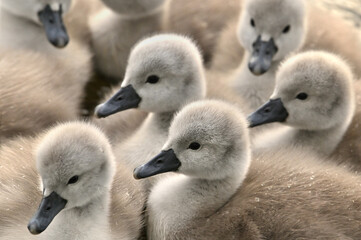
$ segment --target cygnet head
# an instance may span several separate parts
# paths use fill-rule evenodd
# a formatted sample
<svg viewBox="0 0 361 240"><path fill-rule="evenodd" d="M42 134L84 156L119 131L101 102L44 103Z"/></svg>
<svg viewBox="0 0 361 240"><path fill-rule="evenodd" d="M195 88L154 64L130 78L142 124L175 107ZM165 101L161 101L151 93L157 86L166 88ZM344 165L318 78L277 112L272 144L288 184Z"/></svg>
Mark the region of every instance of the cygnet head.
<svg viewBox="0 0 361 240"><path fill-rule="evenodd" d="M138 179L148 177L165 172L174 171L196 178L214 180L232 177L242 178L246 175L250 162L249 138L246 121L244 116L237 108L222 101L210 100L206 100L189 104L177 114L169 130L169 135L161 153L154 158L149 162L135 169L134 173L134 177Z"/></svg>
<svg viewBox="0 0 361 240"><path fill-rule="evenodd" d="M192 41L185 37L173 34L164 34L151 37L144 40L137 44L131 52L126 70L125 77L119 91L105 103L100 105L96 108L95 112L98 117L106 117L117 112L132 108L137 108L149 112L159 113L176 111L189 102L204 98L206 89L204 71L201 56L198 49Z"/></svg>
<svg viewBox="0 0 361 240"><path fill-rule="evenodd" d="M47 37L50 43L56 47L61 48L65 47L69 41L69 37L63 22L63 14L69 10L71 4L71 0L6 0L2 0L0 6L2 8L18 16L29 20L35 23L44 27Z"/></svg>
<svg viewBox="0 0 361 240"><path fill-rule="evenodd" d="M334 54L318 51L311 51L296 55L290 58L283 63L276 75L276 86L269 102L264 105L249 117L252 126L260 125L272 122L283 122L288 125L301 129L310 130L322 130L346 124L351 120L355 107L353 87L353 75L348 65L341 59Z"/></svg>
<svg viewBox="0 0 361 240"><path fill-rule="evenodd" d="M240 43L250 54L248 65L251 72L256 75L260 75L268 71L274 61L281 60L290 53L299 49L303 43L305 36L305 10L306 12L304 0L246 0L244 6L240 19L238 29L238 35Z"/></svg>
<svg viewBox="0 0 361 240"><path fill-rule="evenodd" d="M42 180L43 188L43 198L37 211L29 223L28 228L32 234L39 234L45 230L60 211L67 211L70 209L84 207L96 199L103 198L106 193L110 190L113 177L115 173L115 166L114 159L109 142L102 132L95 127L85 123L66 123L58 126L50 130L42 140L36 151L36 160L37 168Z"/></svg>
<svg viewBox="0 0 361 240"><path fill-rule="evenodd" d="M154 13L160 10L164 4L165 4L166 0L115 0L102 0L106 5L114 11L115 11L123 16L130 18L138 18L153 14Z"/></svg>

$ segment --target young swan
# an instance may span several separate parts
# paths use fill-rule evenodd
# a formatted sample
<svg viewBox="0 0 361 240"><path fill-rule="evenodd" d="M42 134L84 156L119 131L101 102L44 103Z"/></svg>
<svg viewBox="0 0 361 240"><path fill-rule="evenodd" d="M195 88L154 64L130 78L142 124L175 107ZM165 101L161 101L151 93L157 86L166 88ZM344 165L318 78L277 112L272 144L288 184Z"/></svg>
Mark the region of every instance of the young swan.
<svg viewBox="0 0 361 240"><path fill-rule="evenodd" d="M2 22L1 27L2 43L5 41L10 41L23 42L24 40L20 35L26 36L29 39L36 40L38 34L42 36L41 39L46 36L48 41L54 46L58 48L63 48L69 43L69 37L63 21L63 14L69 11L71 0L29 0L25 1L19 0L2 0L0 7ZM40 33L45 31L45 33Z"/></svg>
<svg viewBox="0 0 361 240"><path fill-rule="evenodd" d="M117 112L132 108L136 108L150 113L135 133L127 140L115 148L115 154L120 161L126 163L129 167L133 168L146 162L150 157L156 153L158 147L161 147L167 136L169 126L175 112L179 110L182 106L188 103L205 97L206 87L202 61L197 47L187 38L180 36L168 34L164 34L148 38L137 44L132 51L129 58L125 76L120 89L116 94L105 103L100 105L96 109L96 115L99 117L106 117Z"/></svg>
<svg viewBox="0 0 361 240"><path fill-rule="evenodd" d="M230 71L227 83L240 94L250 101L250 107L254 110L271 95L275 82L275 74L280 62L289 54L300 49L314 49L325 50L337 53L349 60L355 66L361 65L361 54L355 54L355 50L361 47L360 35L352 26L340 18L313 6L310 2L302 0L246 0L242 6L242 11L238 24L234 22L229 24L222 34L216 48L215 57L211 67L213 71ZM340 33L338 38L334 37L335 29ZM244 49L244 55L242 50L241 45Z"/></svg>
<svg viewBox="0 0 361 240"><path fill-rule="evenodd" d="M91 69L91 60L92 56L88 45L83 42L79 32L88 32L85 28L85 24L74 16L80 8L86 12L87 7L83 8L79 2L84 0L78 0L67 16L69 16L69 34L71 38L73 33L78 37L71 40L68 45L69 37L67 31L64 26L62 15L69 11L71 0L2 0L0 6L0 13L1 17L0 26L0 47L7 49L22 49L39 53L44 54L48 61L55 65L59 64L58 68L67 73L69 75L57 84L61 87L66 86L69 90L64 92L68 93L69 98L73 99L80 96L83 91L84 86L90 77ZM75 104L81 101L77 98ZM86 19L84 15L81 16ZM53 44L52 46L49 41Z"/></svg>
<svg viewBox="0 0 361 240"><path fill-rule="evenodd" d="M235 103L242 108L246 105L242 99L223 83L217 80L223 75L215 74L209 75L210 79L207 83L207 91L205 88L205 73L199 50L191 40L183 36L172 34L164 34L151 37L144 40L137 44L132 51L128 63L126 74L121 90L112 97L106 104L98 106L95 113L99 117L107 117L107 119L95 120L98 125L103 128L112 141L117 144L124 141L126 137L132 135L142 122L143 125L131 142L143 138L146 131L150 138L154 132L159 132L163 137L154 138L143 145L152 144L157 140L162 145L162 139L165 139L170 121L174 112L187 103L204 97L205 93L210 98L223 99ZM144 112L150 112L147 122L143 122L146 116ZM125 112L117 113L129 108L138 108L135 110L129 110ZM149 133L147 129L153 129ZM131 88L135 89L135 94ZM109 116L115 113L117 115ZM137 149L137 152L143 152ZM132 164L132 167L138 166ZM134 157L136 159L143 159Z"/></svg>
<svg viewBox="0 0 361 240"><path fill-rule="evenodd" d="M90 24L93 49L95 54L95 62L97 70L102 74L118 82L124 77L128 57L131 49L135 43L145 36L161 31L161 21L163 14L164 4L167 0L143 0L139 1L129 0L122 0L118 1L112 0L102 0L108 8L103 8L103 10L91 17Z"/></svg>
<svg viewBox="0 0 361 240"><path fill-rule="evenodd" d="M315 157L295 151L296 155L287 155L287 151L280 154L270 153L259 156L250 164L251 160L248 133L244 116L234 107L219 101L210 100L189 104L176 116L169 130L169 136L163 147L163 151L149 162L135 169L134 174L135 178L144 178L165 172L174 171L184 175L174 175L165 180L160 181L152 190L148 200L148 238L153 239L293 239L301 238L305 239L347 237L354 239L361 238L359 228L361 221L361 187L358 176L348 173L342 169L315 161ZM289 161L292 157L296 162Z"/></svg>
<svg viewBox="0 0 361 240"><path fill-rule="evenodd" d="M60 0L56 1L50 0L2 0L0 6L0 13L1 17L0 26L0 43L2 58L0 61L7 61L9 54L12 55L11 51L20 51L33 52L39 60L33 58L32 61L40 61L37 67L36 62L30 64L33 69L23 66L21 56L19 56L19 62L13 61L10 67L16 69L16 75L20 75L24 74L23 84L30 84L27 87L31 88L32 78L37 78L38 71L50 72L49 68L53 69L52 75L42 84L51 86L56 91L61 91L60 95L66 96L68 100L73 102L73 105L79 108L81 99L85 84L89 80L92 69L91 55L89 47L74 38L65 48L59 49L51 45L48 41L52 41L57 47L64 47L68 37L62 21L62 13L67 12L70 6L70 0ZM24 58L28 59L31 53L25 53ZM73 18L71 21L72 25L78 25ZM44 27L48 34L47 37L44 31ZM47 23L41 23L41 21L47 21ZM5 56L4 50L8 52ZM26 68L26 70L21 69Z"/></svg>
<svg viewBox="0 0 361 240"><path fill-rule="evenodd" d="M299 54L292 57L282 64L276 76L276 86L269 102L261 107L249 117L251 127L273 122L282 122L291 128L284 128L283 131L270 131L260 136L254 141L255 149L262 148L271 148L275 146L295 145L308 146L320 154L330 155L341 140L347 129L353 117L355 108L355 101L353 85L353 75L348 65L341 59L335 55L324 52L311 51Z"/></svg>
<svg viewBox="0 0 361 240"><path fill-rule="evenodd" d="M243 60L236 73L232 78L230 84L240 95L249 100L249 107L254 110L270 96L274 87L274 79L277 68L280 62L290 53L297 50L301 47L305 37L305 5L303 0L246 0L244 4L237 30L237 35L241 44L245 50Z"/></svg>
<svg viewBox="0 0 361 240"><path fill-rule="evenodd" d="M52 129L41 138L36 151L36 166L41 178L41 187L39 185L39 177L35 170L32 149L35 144L35 139L13 141L1 148L1 159L2 164L0 189L2 193L0 199L2 206L8 206L0 211L0 220L2 227L0 231L0 239L113 239L138 239L142 225L141 214L144 199L139 191L139 187L132 178L130 171L120 166L116 167L110 145L103 133L89 124L73 122L60 125ZM14 159L25 163L16 165L10 161ZM30 233L26 231L26 220L30 220L28 227ZM41 235L35 238L29 233ZM41 199L41 188L43 192L43 199ZM36 211L36 206L40 203L39 207Z"/></svg>

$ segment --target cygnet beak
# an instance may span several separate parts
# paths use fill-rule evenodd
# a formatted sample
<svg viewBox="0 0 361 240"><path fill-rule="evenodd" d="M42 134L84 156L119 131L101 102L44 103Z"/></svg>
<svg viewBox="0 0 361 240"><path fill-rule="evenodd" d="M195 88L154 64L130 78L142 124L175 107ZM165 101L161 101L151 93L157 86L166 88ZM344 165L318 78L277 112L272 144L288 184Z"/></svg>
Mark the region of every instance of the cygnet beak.
<svg viewBox="0 0 361 240"><path fill-rule="evenodd" d="M174 149L170 149L166 151L163 151L147 163L134 169L133 175L135 179L140 179L149 177L166 172L177 171L181 165L181 163L175 154L173 150Z"/></svg>
<svg viewBox="0 0 361 240"><path fill-rule="evenodd" d="M63 209L64 209L68 201L59 196L56 192L52 192L49 196L43 198L37 211L33 217L30 221L28 225L28 230L34 235L42 233L50 224L57 214Z"/></svg>
<svg viewBox="0 0 361 240"><path fill-rule="evenodd" d="M249 126L251 128L261 125L274 122L285 122L288 116L289 115L280 98L276 99L272 100L270 100L253 113L252 114L248 116Z"/></svg>
<svg viewBox="0 0 361 240"><path fill-rule="evenodd" d="M255 42L253 44L253 50L248 66L250 70L253 74L258 76L263 74L269 70L272 64L272 60L274 55L277 53L278 49L274 42L273 38L272 38L267 42L261 40L261 36L259 36Z"/></svg>
<svg viewBox="0 0 361 240"><path fill-rule="evenodd" d="M138 107L140 102L141 102L141 97L140 97L132 86L133 85L129 85L126 87L121 88L114 96L113 96L106 102L97 106L95 110L95 115L99 118L104 118L109 116L115 113L129 109Z"/></svg>
<svg viewBox="0 0 361 240"><path fill-rule="evenodd" d="M62 19L62 9L61 4L59 11L53 11L50 6L51 5L46 5L46 7L38 13L39 18L43 25L48 39L50 43L56 47L61 48L65 47L68 43L69 41L69 37L68 35Z"/></svg>

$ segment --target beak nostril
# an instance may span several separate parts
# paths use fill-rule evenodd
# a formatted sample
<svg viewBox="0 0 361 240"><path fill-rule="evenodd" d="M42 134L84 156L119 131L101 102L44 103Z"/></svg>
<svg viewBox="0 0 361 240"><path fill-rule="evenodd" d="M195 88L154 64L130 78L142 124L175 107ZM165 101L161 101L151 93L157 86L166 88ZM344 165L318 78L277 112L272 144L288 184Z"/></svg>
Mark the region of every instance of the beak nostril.
<svg viewBox="0 0 361 240"><path fill-rule="evenodd" d="M124 99L120 96L116 99L119 101L123 100Z"/></svg>
<svg viewBox="0 0 361 240"><path fill-rule="evenodd" d="M266 113L268 113L272 110L269 108L270 107L264 109L265 114Z"/></svg>
<svg viewBox="0 0 361 240"><path fill-rule="evenodd" d="M159 160L158 161L157 159L156 164L163 164L163 160L161 159Z"/></svg>
<svg viewBox="0 0 361 240"><path fill-rule="evenodd" d="M46 211L49 211L51 208L51 206L48 206L46 209Z"/></svg>

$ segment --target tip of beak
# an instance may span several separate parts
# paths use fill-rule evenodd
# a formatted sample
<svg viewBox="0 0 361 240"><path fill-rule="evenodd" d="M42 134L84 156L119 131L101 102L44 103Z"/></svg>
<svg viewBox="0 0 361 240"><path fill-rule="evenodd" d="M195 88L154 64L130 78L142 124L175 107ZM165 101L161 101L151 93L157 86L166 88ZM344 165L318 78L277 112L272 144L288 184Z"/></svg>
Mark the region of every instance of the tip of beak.
<svg viewBox="0 0 361 240"><path fill-rule="evenodd" d="M55 47L60 48L64 48L66 45L67 47L67 45L69 41L69 39L65 38L59 38L52 42L52 43Z"/></svg>
<svg viewBox="0 0 361 240"><path fill-rule="evenodd" d="M253 121L252 120L252 114L248 116L247 119L248 124L248 128L253 128L255 125Z"/></svg>
<svg viewBox="0 0 361 240"><path fill-rule="evenodd" d="M248 126L248 128L254 128L256 125L252 123L251 122Z"/></svg>
<svg viewBox="0 0 361 240"><path fill-rule="evenodd" d="M139 171L140 167L138 167L134 169L133 174L134 179L139 180L140 178L138 176Z"/></svg>
<svg viewBox="0 0 361 240"><path fill-rule="evenodd" d="M258 76L262 75L267 71L261 68L263 67L261 67L257 65L258 66L253 67L249 67L250 71L255 75Z"/></svg>
<svg viewBox="0 0 361 240"><path fill-rule="evenodd" d="M94 111L94 115L98 118L104 118L104 116L105 115L101 114L101 109L103 105L104 104L100 104L97 106L96 107Z"/></svg>
<svg viewBox="0 0 361 240"><path fill-rule="evenodd" d="M37 224L34 222L30 222L32 223L29 223L27 227L28 227L29 232L34 235L36 235L42 233L38 231Z"/></svg>

